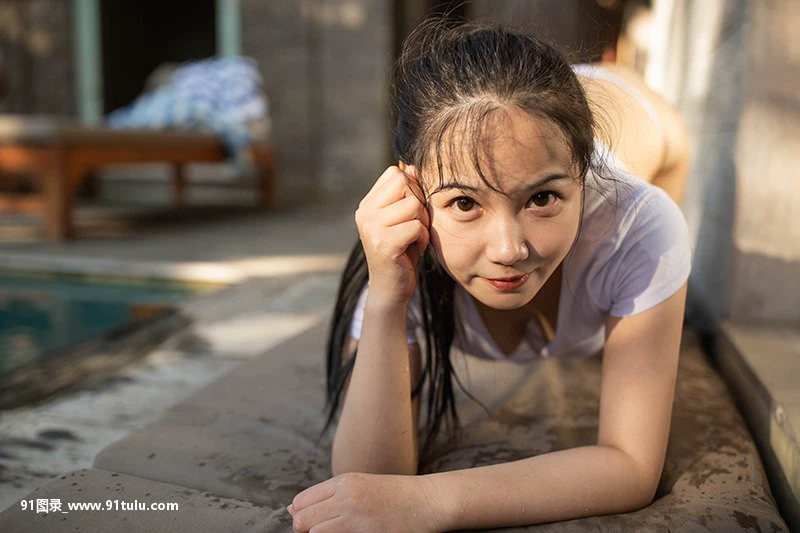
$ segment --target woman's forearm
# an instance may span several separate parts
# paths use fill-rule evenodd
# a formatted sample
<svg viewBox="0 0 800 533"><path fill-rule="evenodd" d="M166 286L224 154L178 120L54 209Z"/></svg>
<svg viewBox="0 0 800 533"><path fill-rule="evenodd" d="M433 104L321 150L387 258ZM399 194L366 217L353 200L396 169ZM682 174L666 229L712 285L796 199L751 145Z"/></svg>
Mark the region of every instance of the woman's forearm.
<svg viewBox="0 0 800 533"><path fill-rule="evenodd" d="M334 439L332 451L332 473L357 472L381 474L416 474L418 457L416 428L412 428L412 405L408 347L406 339L406 307L388 307L371 303L368 296L366 304L358 350Z"/></svg>
<svg viewBox="0 0 800 533"><path fill-rule="evenodd" d="M655 483L645 481L639 473L633 460L624 452L615 448L603 446L586 446L546 454L511 462L462 470L423 475L417 478L444 531L456 529L476 529L518 526L571 519L588 516L628 512L648 505L654 496Z"/></svg>

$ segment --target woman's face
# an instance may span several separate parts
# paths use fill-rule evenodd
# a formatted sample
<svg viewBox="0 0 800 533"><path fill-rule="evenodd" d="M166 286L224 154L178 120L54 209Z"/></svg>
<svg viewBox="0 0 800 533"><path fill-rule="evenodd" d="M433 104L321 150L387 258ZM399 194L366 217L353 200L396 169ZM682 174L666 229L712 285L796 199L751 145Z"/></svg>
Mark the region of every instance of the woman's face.
<svg viewBox="0 0 800 533"><path fill-rule="evenodd" d="M476 299L489 307L506 310L521 308L530 302L568 253L576 236L580 220L581 190L566 142L555 127L547 127L516 106L494 115L496 133L480 165L489 182L507 196L489 189L474 171L467 175L445 175L440 189L436 167L423 171L427 191L434 191L428 199L431 222L431 243L443 268ZM492 279L522 276L527 276L522 283L493 284ZM456 168L471 168L468 155L465 164L457 164ZM449 161L444 160L443 169L450 168Z"/></svg>

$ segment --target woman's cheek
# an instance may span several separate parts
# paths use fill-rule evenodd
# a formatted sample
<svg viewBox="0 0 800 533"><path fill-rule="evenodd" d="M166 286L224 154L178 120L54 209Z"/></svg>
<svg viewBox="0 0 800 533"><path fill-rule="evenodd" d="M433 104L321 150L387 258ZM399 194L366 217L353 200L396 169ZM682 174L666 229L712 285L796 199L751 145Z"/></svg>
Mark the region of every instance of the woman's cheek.
<svg viewBox="0 0 800 533"><path fill-rule="evenodd" d="M455 232L446 224L437 223L433 223L431 231L431 243L439 263L453 279L461 279L459 272L466 266L474 261L474 256L476 252L476 244L479 240L475 238L466 238L460 234Z"/></svg>
<svg viewBox="0 0 800 533"><path fill-rule="evenodd" d="M437 253L441 257L453 248L458 246L466 240L463 231L459 231L458 225L445 214L437 213L433 219L431 227L431 242L434 246Z"/></svg>
<svg viewBox="0 0 800 533"><path fill-rule="evenodd" d="M556 225L551 226L547 231L537 232L532 241L536 243L537 250L541 256L549 258L560 257L567 253L575 237L578 228L569 219L565 218Z"/></svg>
<svg viewBox="0 0 800 533"><path fill-rule="evenodd" d="M458 220L451 215L440 211L435 211L432 220L431 230L440 235L439 240L444 244L449 244L462 245L467 242L474 241L477 228L473 225L468 223L468 220Z"/></svg>
<svg viewBox="0 0 800 533"><path fill-rule="evenodd" d="M442 266L446 266L445 257L446 243L443 243L442 237L440 232L440 228L436 224L432 224L430 232L430 245L432 247L438 261Z"/></svg>

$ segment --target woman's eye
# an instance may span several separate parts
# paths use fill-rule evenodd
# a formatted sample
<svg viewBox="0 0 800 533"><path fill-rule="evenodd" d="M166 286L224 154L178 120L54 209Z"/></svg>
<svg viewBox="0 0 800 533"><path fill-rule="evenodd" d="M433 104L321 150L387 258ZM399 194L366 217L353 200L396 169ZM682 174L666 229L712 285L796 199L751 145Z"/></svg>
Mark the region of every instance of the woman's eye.
<svg viewBox="0 0 800 533"><path fill-rule="evenodd" d="M544 192L536 193L531 197L531 201L538 207L547 207L549 203L551 196L554 201L558 198L557 194L551 191L546 191Z"/></svg>
<svg viewBox="0 0 800 533"><path fill-rule="evenodd" d="M474 200L465 196L461 196L463 197L458 197L452 200L449 205L455 204L457 208L461 211L466 212L470 211L475 204Z"/></svg>
<svg viewBox="0 0 800 533"><path fill-rule="evenodd" d="M544 191L531 196L530 200L537 208L547 208L559 198L558 194L552 191ZM467 196L461 196L453 199L446 204L446 207L454 206L461 212L467 213L472 211L477 204L473 199Z"/></svg>

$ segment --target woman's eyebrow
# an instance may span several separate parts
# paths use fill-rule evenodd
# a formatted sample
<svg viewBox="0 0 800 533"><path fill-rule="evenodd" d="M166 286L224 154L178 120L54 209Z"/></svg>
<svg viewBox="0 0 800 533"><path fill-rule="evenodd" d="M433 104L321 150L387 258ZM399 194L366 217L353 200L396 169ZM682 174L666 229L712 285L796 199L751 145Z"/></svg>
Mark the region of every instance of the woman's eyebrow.
<svg viewBox="0 0 800 533"><path fill-rule="evenodd" d="M555 180L570 179L570 177L565 174L555 174L546 177L534 183L523 186L518 192L523 192L537 188ZM450 189L457 189L474 192L475 193L481 193L485 191L485 188L461 183L456 181L452 181L445 184L438 190L442 191Z"/></svg>

